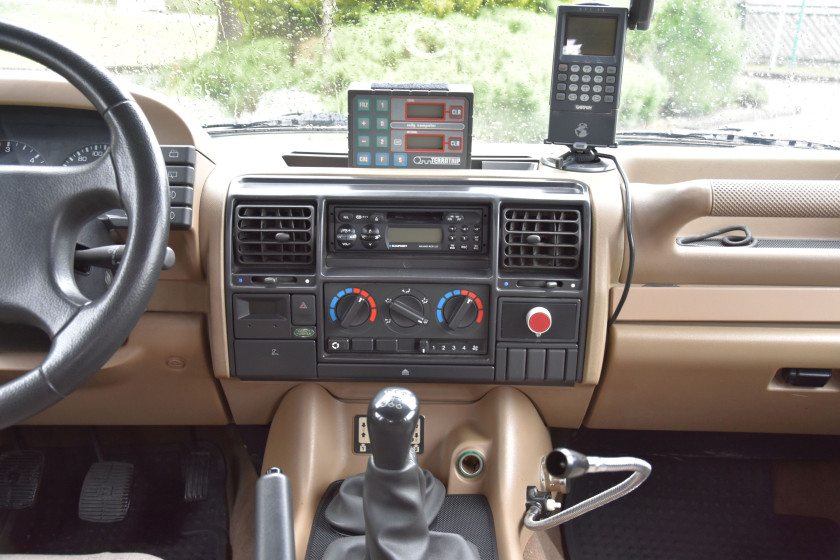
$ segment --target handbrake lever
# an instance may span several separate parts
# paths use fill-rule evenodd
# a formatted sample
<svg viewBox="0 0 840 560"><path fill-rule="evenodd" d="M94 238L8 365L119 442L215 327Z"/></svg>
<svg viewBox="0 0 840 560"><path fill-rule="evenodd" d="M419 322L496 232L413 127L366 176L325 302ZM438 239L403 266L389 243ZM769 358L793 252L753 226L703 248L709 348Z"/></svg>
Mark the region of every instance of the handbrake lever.
<svg viewBox="0 0 840 560"><path fill-rule="evenodd" d="M291 482L278 468L272 467L256 482L255 527L255 541L254 560L295 560L294 518L293 514Z"/></svg>

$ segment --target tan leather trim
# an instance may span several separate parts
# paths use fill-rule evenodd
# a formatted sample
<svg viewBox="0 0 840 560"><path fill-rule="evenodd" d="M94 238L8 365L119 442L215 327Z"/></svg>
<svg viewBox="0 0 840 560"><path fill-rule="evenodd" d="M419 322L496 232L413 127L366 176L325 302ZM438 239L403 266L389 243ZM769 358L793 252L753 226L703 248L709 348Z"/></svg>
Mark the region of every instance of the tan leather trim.
<svg viewBox="0 0 840 560"><path fill-rule="evenodd" d="M664 324L617 324L610 331L611 338L604 373L585 424L594 428L657 430L721 431L840 434L840 417L837 412L840 401L840 331L832 328L802 327L709 325L705 326ZM791 367L814 368L834 368L834 377L827 387L820 389L793 388L784 384L776 374L780 369Z"/></svg>
<svg viewBox="0 0 840 560"><path fill-rule="evenodd" d="M200 234L201 257L205 267L204 273L207 279L209 302L209 317L208 332L213 369L215 376L224 379L230 377L230 371L226 320L224 255L225 251L225 206L231 178L218 169L208 177L202 192L201 213L193 218L199 222Z"/></svg>
<svg viewBox="0 0 840 560"><path fill-rule="evenodd" d="M836 181L778 181L712 180L711 185L713 201L711 215L718 216L789 217L812 218L833 218L840 217L840 184Z"/></svg>
<svg viewBox="0 0 840 560"><path fill-rule="evenodd" d="M28 420L27 424L101 425L207 425L228 423L229 419L207 357L203 316L198 314L145 313L135 328L126 343L99 372L72 394L49 409ZM23 355L8 353L0 356L0 383L38 365L44 356L33 353Z"/></svg>
<svg viewBox="0 0 840 560"><path fill-rule="evenodd" d="M652 321L684 322L793 323L840 323L840 317L836 310L840 310L840 288L812 288L745 286L633 286L619 317L619 322ZM623 289L616 287L611 290L611 311L614 311Z"/></svg>
<svg viewBox="0 0 840 560"><path fill-rule="evenodd" d="M425 452L419 456L419 465L432 471L446 486L449 494L481 493L487 496L493 512L499 555L502 560L521 559L527 542L532 533L521 526L526 485L537 484L540 458L551 449L549 434L530 402L517 389L497 387L476 403L462 404L421 402L421 412L425 417ZM262 471L274 466L279 466L292 482L297 558L304 558L315 510L323 493L331 482L362 472L366 468L367 456L352 454L354 415L366 413L367 401L340 401L316 384L301 384L287 394L278 408L271 425ZM456 473L455 464L461 453L467 450L477 450L485 457L485 472L474 479L465 479ZM380 388L369 385L368 399Z"/></svg>
<svg viewBox="0 0 840 560"><path fill-rule="evenodd" d="M290 390L301 383L274 381L269 382L241 381L235 378L219 379L234 420L238 424L267 424L271 421L278 404ZM593 385L580 384L573 387L538 387L518 386L514 388L529 397L546 425L556 427L576 428L580 426L587 411L594 389ZM498 386L461 384L414 383L401 385L410 388L424 402L451 403L469 403L477 401ZM315 382L336 398L344 400L365 400L370 398L383 383L369 382L323 382Z"/></svg>
<svg viewBox="0 0 840 560"><path fill-rule="evenodd" d="M26 72L8 72L0 80L0 89L2 93L2 104L7 105L58 107L93 110L92 104L86 100L80 92L58 75L47 72ZM160 144L178 144L195 145L198 150L213 159L209 136L199 127L186 122L174 108L172 101L164 98L156 92L134 85L123 84L126 90L130 90L152 126Z"/></svg>
<svg viewBox="0 0 840 560"><path fill-rule="evenodd" d="M631 191L634 208L633 226L636 245L636 267L633 283L686 284L724 284L829 286L836 284L837 251L829 249L758 249L746 247L683 247L675 242L688 223L710 215L712 211L712 190L710 181L691 181L684 183L666 185L632 184ZM742 223L744 219L735 217L728 221L729 225ZM751 186L743 186L745 198ZM802 224L797 231L801 233L806 226ZM752 231L756 235L764 235L763 231ZM830 220L838 227L840 220ZM827 226L823 226L820 231L827 231Z"/></svg>
<svg viewBox="0 0 840 560"><path fill-rule="evenodd" d="M619 156L631 183L670 184L694 180L721 179L769 180L840 180L840 166L837 152L828 150L762 147L693 147L685 145L663 146L622 146L612 152Z"/></svg>

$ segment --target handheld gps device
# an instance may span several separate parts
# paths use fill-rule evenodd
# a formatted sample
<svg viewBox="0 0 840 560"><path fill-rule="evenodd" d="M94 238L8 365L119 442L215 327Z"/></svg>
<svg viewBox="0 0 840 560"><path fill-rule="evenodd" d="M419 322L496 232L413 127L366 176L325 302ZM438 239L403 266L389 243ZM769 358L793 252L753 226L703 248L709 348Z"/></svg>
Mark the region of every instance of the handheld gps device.
<svg viewBox="0 0 840 560"><path fill-rule="evenodd" d="M473 104L474 94L471 86L439 83L365 83L353 82L348 89L349 120L348 124L349 156L349 167L411 168L418 169L465 169L470 167Z"/></svg>
<svg viewBox="0 0 840 560"><path fill-rule="evenodd" d="M614 147L617 121L626 30L628 26L628 10L624 8L590 5L559 5L557 14L554 56L552 74L548 142L567 145L584 144L590 147Z"/></svg>

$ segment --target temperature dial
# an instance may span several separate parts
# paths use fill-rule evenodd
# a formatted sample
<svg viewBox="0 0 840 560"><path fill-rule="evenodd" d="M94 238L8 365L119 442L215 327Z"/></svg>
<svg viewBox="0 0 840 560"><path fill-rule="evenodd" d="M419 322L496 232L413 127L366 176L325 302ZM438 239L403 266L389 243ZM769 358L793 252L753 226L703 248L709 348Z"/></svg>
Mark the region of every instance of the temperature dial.
<svg viewBox="0 0 840 560"><path fill-rule="evenodd" d="M369 321L373 322L376 317L377 311L375 302L368 292L359 288L348 288L337 293L331 302L329 311L330 317L334 322L338 322L343 328L351 328L358 327Z"/></svg>
<svg viewBox="0 0 840 560"><path fill-rule="evenodd" d="M526 319L527 325L530 331L534 333L539 337L551 328L552 320L551 314L545 307L534 307L527 312Z"/></svg>
<svg viewBox="0 0 840 560"><path fill-rule="evenodd" d="M483 319L484 309L481 299L474 293L467 290L456 290L448 293L443 296L438 303L437 310L437 317L439 322L451 330L467 328L475 323L481 323Z"/></svg>

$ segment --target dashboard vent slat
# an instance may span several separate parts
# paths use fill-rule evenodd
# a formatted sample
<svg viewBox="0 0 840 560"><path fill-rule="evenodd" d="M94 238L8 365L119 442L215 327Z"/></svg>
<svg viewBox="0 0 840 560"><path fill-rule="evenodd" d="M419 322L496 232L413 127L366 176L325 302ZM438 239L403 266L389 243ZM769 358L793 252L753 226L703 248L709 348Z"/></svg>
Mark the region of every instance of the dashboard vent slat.
<svg viewBox="0 0 840 560"><path fill-rule="evenodd" d="M244 266L276 268L311 268L314 264L314 223L315 209L313 205L297 204L248 203L238 203L234 211L234 253L237 264Z"/></svg>
<svg viewBox="0 0 840 560"><path fill-rule="evenodd" d="M539 271L576 270L580 264L582 234L581 213L578 209L568 208L563 209L551 208L508 208L503 211L503 237L501 245L501 264L504 269Z"/></svg>

